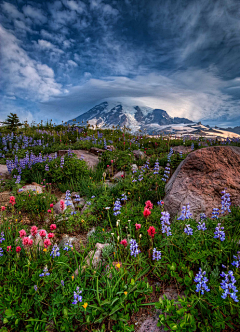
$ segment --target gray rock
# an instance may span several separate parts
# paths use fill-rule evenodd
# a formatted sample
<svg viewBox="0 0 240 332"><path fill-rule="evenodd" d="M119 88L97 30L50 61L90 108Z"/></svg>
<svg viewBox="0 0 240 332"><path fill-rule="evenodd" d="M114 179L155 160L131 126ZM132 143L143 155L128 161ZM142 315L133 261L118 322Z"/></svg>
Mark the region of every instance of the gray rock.
<svg viewBox="0 0 240 332"><path fill-rule="evenodd" d="M96 230L94 226L87 234L87 238L93 234Z"/></svg>
<svg viewBox="0 0 240 332"><path fill-rule="evenodd" d="M67 243L73 245L74 243L75 240L76 242L76 237L70 237L69 235L65 234L64 235L60 241L58 245L59 248L64 248L64 247Z"/></svg>
<svg viewBox="0 0 240 332"><path fill-rule="evenodd" d="M132 164L131 167L132 171L137 171L138 170L138 166L136 164Z"/></svg>
<svg viewBox="0 0 240 332"><path fill-rule="evenodd" d="M11 174L9 173L6 165L1 165L0 163L0 178L3 179L9 179L11 178Z"/></svg>
<svg viewBox="0 0 240 332"><path fill-rule="evenodd" d="M36 193L42 194L43 193L43 189L42 186L38 185L29 184L31 185L26 185L19 189L19 193L25 192L32 191Z"/></svg>
<svg viewBox="0 0 240 332"><path fill-rule="evenodd" d="M99 162L99 158L94 154L84 150L74 150L72 151L75 155L76 154L79 159L83 158L83 159L87 164L89 168L95 168Z"/></svg>
<svg viewBox="0 0 240 332"><path fill-rule="evenodd" d="M121 177L124 176L124 172L122 171L120 171L116 173L112 178L114 180L123 178Z"/></svg>
<svg viewBox="0 0 240 332"><path fill-rule="evenodd" d="M85 258L84 260L84 264L81 269L81 267L80 265L78 270L77 268L74 273L77 276L79 274L79 270L81 271L85 269L88 266L92 265L93 268L97 268L100 265L102 253L102 250L104 247L109 245L108 243L104 244L98 243L95 246L96 250L91 250Z"/></svg>
<svg viewBox="0 0 240 332"><path fill-rule="evenodd" d="M54 212L57 214L59 214L64 213L67 208L69 208L73 211L75 211L75 208L72 200L70 199L68 202L70 205L67 206L66 203L67 205L67 201L64 199L62 199L58 201L53 207ZM65 206L62 212L62 209L61 211L60 205L60 201L63 200L64 200Z"/></svg>
<svg viewBox="0 0 240 332"><path fill-rule="evenodd" d="M115 151L117 149L112 145L107 145L107 150L111 151Z"/></svg>
<svg viewBox="0 0 240 332"><path fill-rule="evenodd" d="M132 151L134 155L137 160L141 159L142 160L146 158L146 156L144 152L140 150L134 150Z"/></svg>

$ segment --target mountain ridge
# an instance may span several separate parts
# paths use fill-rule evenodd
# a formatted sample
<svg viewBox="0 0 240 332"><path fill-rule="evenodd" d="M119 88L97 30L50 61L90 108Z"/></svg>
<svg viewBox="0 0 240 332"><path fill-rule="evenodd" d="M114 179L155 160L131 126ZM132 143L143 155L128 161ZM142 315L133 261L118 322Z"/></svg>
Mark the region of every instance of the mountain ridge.
<svg viewBox="0 0 240 332"><path fill-rule="evenodd" d="M159 109L154 109L149 107L143 106L131 106L125 105L120 102L111 102L105 101L97 105L96 105L86 112L75 118L77 121L73 121L74 119L68 121L69 124L79 123L88 124L99 127L114 126L127 127L131 129L131 131L136 132L140 130L144 130L148 133L155 131L161 130L161 126L171 125L176 124L191 124L195 122L185 118L173 117L169 116L165 110Z"/></svg>

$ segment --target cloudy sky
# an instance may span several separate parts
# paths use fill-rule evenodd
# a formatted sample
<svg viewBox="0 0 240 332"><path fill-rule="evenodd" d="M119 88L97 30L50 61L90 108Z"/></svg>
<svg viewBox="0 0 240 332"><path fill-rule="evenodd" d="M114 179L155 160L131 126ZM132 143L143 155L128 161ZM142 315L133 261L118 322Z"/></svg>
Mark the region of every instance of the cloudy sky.
<svg viewBox="0 0 240 332"><path fill-rule="evenodd" d="M21 120L36 121L51 119L57 123L74 118L104 100L117 100L129 105L143 105L166 110L170 116L186 117L191 120L224 127L240 125L240 0L84 0L31 1L18 0L0 1L0 120L4 120L9 112L16 112Z"/></svg>

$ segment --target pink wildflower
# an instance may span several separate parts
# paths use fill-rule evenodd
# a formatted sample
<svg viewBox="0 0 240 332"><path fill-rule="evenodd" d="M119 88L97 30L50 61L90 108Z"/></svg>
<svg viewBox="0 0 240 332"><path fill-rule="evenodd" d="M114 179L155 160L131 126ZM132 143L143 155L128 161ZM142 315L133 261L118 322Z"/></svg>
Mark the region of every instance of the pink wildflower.
<svg viewBox="0 0 240 332"><path fill-rule="evenodd" d="M56 228L56 224L51 224L50 226L50 230L55 230Z"/></svg>
<svg viewBox="0 0 240 332"><path fill-rule="evenodd" d="M49 210L46 212L51 213L52 212L51 209L47 209Z"/></svg>
<svg viewBox="0 0 240 332"><path fill-rule="evenodd" d="M39 233L39 234L42 238L46 236L46 231L45 230L41 230Z"/></svg>
<svg viewBox="0 0 240 332"><path fill-rule="evenodd" d="M138 223L135 224L136 230L139 230L141 228L141 224L136 224Z"/></svg>
<svg viewBox="0 0 240 332"><path fill-rule="evenodd" d="M121 244L125 247L127 247L128 244L126 239L124 239L119 243Z"/></svg>
<svg viewBox="0 0 240 332"><path fill-rule="evenodd" d="M13 250L11 248L11 246L7 246L7 251Z"/></svg>
<svg viewBox="0 0 240 332"><path fill-rule="evenodd" d="M24 237L22 240L23 245L26 246L29 244L29 238L28 237Z"/></svg>
<svg viewBox="0 0 240 332"><path fill-rule="evenodd" d="M50 239L54 237L54 234L53 233L49 233L48 236L49 240Z"/></svg>
<svg viewBox="0 0 240 332"><path fill-rule="evenodd" d="M152 226L151 225L147 231L150 237L151 236L153 239L156 232L155 228Z"/></svg>
<svg viewBox="0 0 240 332"><path fill-rule="evenodd" d="M145 202L145 207L149 209L152 209L153 207L153 205L150 200L149 200Z"/></svg>
<svg viewBox="0 0 240 332"><path fill-rule="evenodd" d="M32 226L31 230L31 234L32 236L36 236L38 228L37 226Z"/></svg>
<svg viewBox="0 0 240 332"><path fill-rule="evenodd" d="M44 242L44 247L46 248L51 245L51 241L49 239L45 239Z"/></svg>
<svg viewBox="0 0 240 332"><path fill-rule="evenodd" d="M12 207L15 203L16 205L15 198L14 196L10 196L10 202L12 205Z"/></svg>
<svg viewBox="0 0 240 332"><path fill-rule="evenodd" d="M65 205L64 200L61 200L60 203L60 209L63 211L65 207Z"/></svg>
<svg viewBox="0 0 240 332"><path fill-rule="evenodd" d="M52 202L50 205L50 208L53 208L54 204Z"/></svg>
<svg viewBox="0 0 240 332"><path fill-rule="evenodd" d="M26 236L26 231L22 229L22 230L19 231L20 237L22 238Z"/></svg>
<svg viewBox="0 0 240 332"><path fill-rule="evenodd" d="M5 209L5 206L1 206L1 210L4 211L5 211L6 207Z"/></svg>
<svg viewBox="0 0 240 332"><path fill-rule="evenodd" d="M147 218L151 213L151 211L149 209L145 207L143 213L144 217Z"/></svg>
<svg viewBox="0 0 240 332"><path fill-rule="evenodd" d="M21 251L21 247L19 245L18 247L17 245L16 250L17 253Z"/></svg>

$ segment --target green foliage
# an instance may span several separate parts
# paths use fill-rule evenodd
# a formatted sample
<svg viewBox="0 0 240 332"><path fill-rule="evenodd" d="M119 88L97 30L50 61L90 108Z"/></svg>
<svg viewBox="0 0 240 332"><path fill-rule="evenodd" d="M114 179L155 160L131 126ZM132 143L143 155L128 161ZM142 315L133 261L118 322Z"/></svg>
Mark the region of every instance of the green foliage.
<svg viewBox="0 0 240 332"><path fill-rule="evenodd" d="M31 190L28 191L30 192L23 192L18 194L16 198L15 210L23 212L28 212L32 218L35 216L40 218L41 221L43 221L46 213L47 213L50 208L50 204L52 203L56 203L56 197L48 192L42 193L38 193Z"/></svg>

